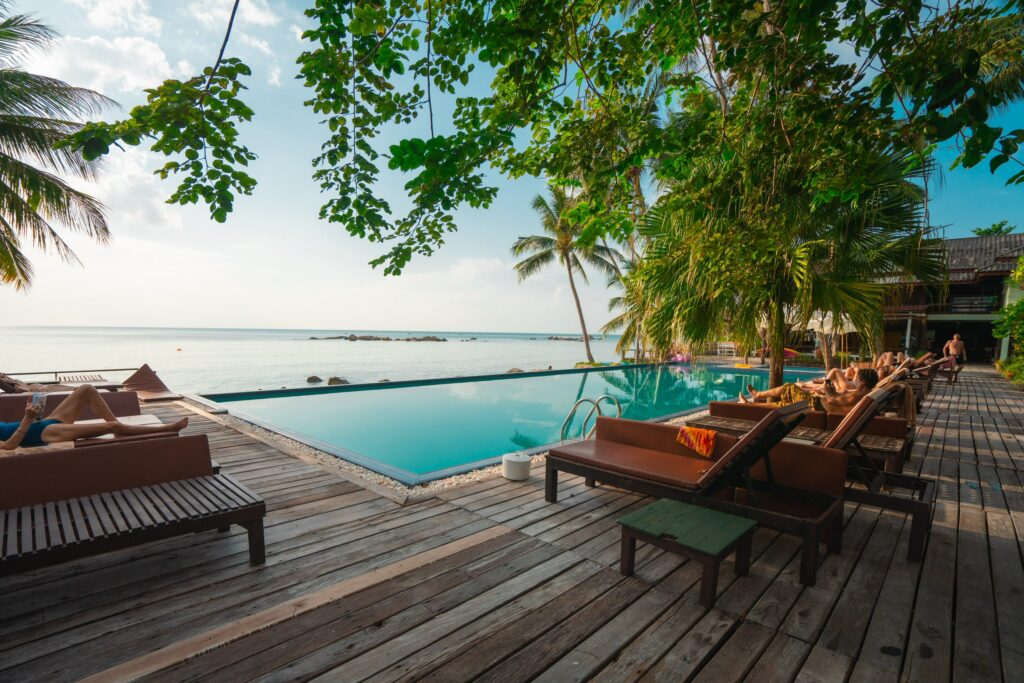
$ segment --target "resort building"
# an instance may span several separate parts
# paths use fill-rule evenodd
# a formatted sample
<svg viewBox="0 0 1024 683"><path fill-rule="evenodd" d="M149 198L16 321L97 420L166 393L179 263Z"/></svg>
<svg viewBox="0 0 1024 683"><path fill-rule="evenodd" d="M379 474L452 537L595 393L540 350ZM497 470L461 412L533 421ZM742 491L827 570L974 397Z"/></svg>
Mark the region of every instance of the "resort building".
<svg viewBox="0 0 1024 683"><path fill-rule="evenodd" d="M1002 308L1024 296L1024 292L1009 279L1020 256L1024 255L1024 233L1004 235L950 239L946 240L949 276L948 288L942 289L917 284L885 309L885 349L911 351L938 350L955 333L959 333L966 346L969 362L987 362L1007 358L1009 348L1007 339L998 339L993 336L993 324Z"/></svg>

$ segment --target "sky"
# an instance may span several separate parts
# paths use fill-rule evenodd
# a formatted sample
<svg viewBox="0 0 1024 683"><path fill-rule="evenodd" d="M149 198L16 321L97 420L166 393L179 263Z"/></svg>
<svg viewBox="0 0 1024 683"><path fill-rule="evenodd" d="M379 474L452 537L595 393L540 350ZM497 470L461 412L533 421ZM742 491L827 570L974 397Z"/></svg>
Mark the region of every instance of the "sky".
<svg viewBox="0 0 1024 683"><path fill-rule="evenodd" d="M302 103L307 94L296 76L295 58L303 49L304 3L273 0L243 0L226 55L239 57L254 69L243 98L256 113L253 121L240 127L241 141L260 157L249 168L259 184L252 196L237 198L234 212L223 225L212 222L204 206L183 207L164 203L177 184L152 175L163 159L141 147L111 153L102 179L94 184L75 183L104 201L114 240L104 247L64 232L82 263L70 265L50 256L33 254L37 282L26 294L0 288L2 325L80 325L574 332L579 326L563 270L556 268L518 284L509 250L516 237L541 231L529 201L545 188L542 179L494 179L500 191L491 209L458 211L458 229L436 255L416 258L400 277L387 277L367 264L383 247L349 236L341 227L320 221L316 215L324 199L312 177L311 163L327 131ZM142 91L168 78L186 78L215 61L232 2L228 0L20 0L13 10L31 13L63 34L47 50L26 55L26 69L103 92L122 106L104 116L114 120L145 99ZM949 172L932 206L932 218L950 237L970 235L970 228L1004 219L1024 225L1024 189L1006 187L983 166ZM595 332L609 317L604 276L594 275L591 286L580 286L588 327ZM402 205L401 177L387 176L380 190L394 205ZM1001 117L1022 120L1023 106ZM953 154L940 151L947 165Z"/></svg>

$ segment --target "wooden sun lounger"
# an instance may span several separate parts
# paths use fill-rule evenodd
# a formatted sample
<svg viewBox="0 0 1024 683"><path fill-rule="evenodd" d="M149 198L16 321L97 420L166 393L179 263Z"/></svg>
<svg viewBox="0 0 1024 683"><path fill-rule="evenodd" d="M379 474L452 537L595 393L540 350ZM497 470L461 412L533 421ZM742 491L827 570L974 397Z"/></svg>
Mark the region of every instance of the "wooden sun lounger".
<svg viewBox="0 0 1024 683"><path fill-rule="evenodd" d="M66 384L87 384L108 383L107 379L99 374L77 373L57 373L57 383Z"/></svg>
<svg viewBox="0 0 1024 683"><path fill-rule="evenodd" d="M794 430L790 435L808 437L822 447L841 449L850 454L847 478L850 483L844 496L848 500L911 514L911 535L907 557L914 561L922 560L933 511L935 482L927 478L901 474L898 469L887 470L880 467L864 443L877 443L863 433L872 426L878 431L884 429L906 430L905 421L891 418L879 418L877 413L897 387L889 387L875 390L866 396L845 416L837 415L811 414L819 427L825 419L830 430L809 429L801 435ZM752 404L723 403L712 405L711 410L732 415L746 414L752 417L768 409ZM688 425L714 429L711 422L704 418L687 421ZM731 417L731 426L740 426L740 420ZM882 489L900 490L901 494L889 493Z"/></svg>
<svg viewBox="0 0 1024 683"><path fill-rule="evenodd" d="M913 442L914 432L902 418L875 417L856 439L861 447L880 469L890 472L902 472ZM771 408L768 404L744 404L736 402L710 402L708 415L687 419L686 424L736 436L746 435ZM827 414L817 411L810 411L801 425L792 430L787 438L821 444L830 436L844 416ZM854 448L854 455L860 455Z"/></svg>
<svg viewBox="0 0 1024 683"><path fill-rule="evenodd" d="M800 582L814 586L818 562L819 542L826 542L831 553L841 551L843 520L843 496L848 455L844 451L801 444L788 445L784 450L774 448L802 419L806 404L777 409L768 414L751 432L741 438L719 434L711 460L704 458L676 442L678 427L612 418L597 418L596 439L579 441L553 448L546 457L545 498L550 503L557 502L557 480L560 470L585 477L588 486L603 483L658 497L679 500L755 520L764 526L802 538Z"/></svg>
<svg viewBox="0 0 1024 683"><path fill-rule="evenodd" d="M70 449L48 453L5 456L0 462L0 575L14 573L175 536L211 530L225 530L234 523L247 529L251 565L265 563L263 519L266 513L265 502L227 474L213 474L206 435L197 435L130 444L111 444L91 449L87 458Z"/></svg>

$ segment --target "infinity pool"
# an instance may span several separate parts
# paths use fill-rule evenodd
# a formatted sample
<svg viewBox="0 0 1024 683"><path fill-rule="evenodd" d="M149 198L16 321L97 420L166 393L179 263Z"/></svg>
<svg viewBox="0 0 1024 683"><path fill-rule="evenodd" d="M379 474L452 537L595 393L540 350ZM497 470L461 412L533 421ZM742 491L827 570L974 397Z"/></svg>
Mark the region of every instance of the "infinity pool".
<svg viewBox="0 0 1024 683"><path fill-rule="evenodd" d="M560 440L561 425L573 404L580 398L597 398L608 393L619 401L625 418L643 420L664 417L696 409L714 400L732 400L749 383L760 389L767 386L766 371L727 368L650 365L363 385L310 389L218 394L204 396L228 409L230 413L411 485L451 475L488 464L509 452L538 450ZM566 437L578 438L588 409L581 408ZM787 373L787 380L798 379L803 373Z"/></svg>

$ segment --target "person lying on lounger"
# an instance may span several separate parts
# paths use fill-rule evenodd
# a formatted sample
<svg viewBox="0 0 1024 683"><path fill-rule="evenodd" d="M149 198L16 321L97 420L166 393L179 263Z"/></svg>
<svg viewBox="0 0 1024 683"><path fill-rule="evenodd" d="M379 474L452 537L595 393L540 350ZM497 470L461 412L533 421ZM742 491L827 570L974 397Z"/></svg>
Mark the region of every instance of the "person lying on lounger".
<svg viewBox="0 0 1024 683"><path fill-rule="evenodd" d="M97 437L109 434L120 435L138 435L158 433L176 433L188 426L188 419L184 418L172 424L158 425L128 425L117 420L97 390L92 385L82 385L74 390L53 412L47 419L40 419L44 406L40 404L33 405L29 399L24 416L20 422L0 422L0 450L12 451L19 447L38 447L59 442L70 442L77 439ZM98 423L74 424L87 406L104 421Z"/></svg>
<svg viewBox="0 0 1024 683"><path fill-rule="evenodd" d="M752 385L748 385L749 398L740 393L740 402L768 402L786 405L800 401L810 401L817 396L827 412L840 413L848 412L859 400L873 389L879 380L878 372L870 368L859 369L855 383L846 383L846 389L841 390L828 378L819 385L811 382L800 384L788 383L776 388L760 391L754 389Z"/></svg>

